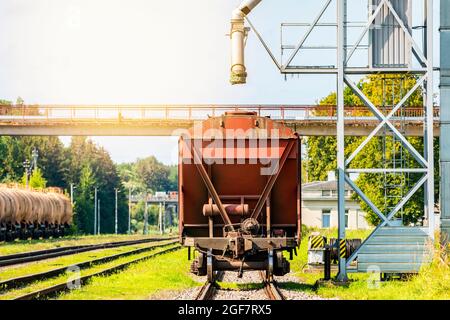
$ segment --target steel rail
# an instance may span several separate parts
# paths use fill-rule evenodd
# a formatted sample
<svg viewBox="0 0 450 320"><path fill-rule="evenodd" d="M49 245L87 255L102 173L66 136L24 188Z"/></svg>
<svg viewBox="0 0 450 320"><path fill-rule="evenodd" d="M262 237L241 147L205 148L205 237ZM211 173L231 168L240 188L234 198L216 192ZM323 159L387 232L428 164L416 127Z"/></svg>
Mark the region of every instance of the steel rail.
<svg viewBox="0 0 450 320"><path fill-rule="evenodd" d="M0 258L0 267L14 265L29 262L33 262L51 258L74 254L84 252L102 249L112 248L137 244L153 242L167 240L173 240L178 238L172 237L170 238L156 238L135 240L131 240L115 242L110 242L98 244L86 245L72 246L42 250L8 255L2 256Z"/></svg>
<svg viewBox="0 0 450 320"><path fill-rule="evenodd" d="M263 281L264 287L264 291L267 296L270 300L285 300L284 296L280 290L275 280L268 280L264 271L259 271L260 275Z"/></svg>
<svg viewBox="0 0 450 320"><path fill-rule="evenodd" d="M154 253L147 255L147 256L135 259L129 261L94 273L76 278L72 278L71 281L78 282L82 285L86 284L92 277L99 276L103 276L111 274L122 270L135 263L142 262L148 259L164 254L178 250L182 248L181 245L177 245L177 246L170 248ZM64 292L70 290L67 282L63 282L58 284L31 292L14 298L11 300L31 300L40 299L52 296L58 293Z"/></svg>
<svg viewBox="0 0 450 320"><path fill-rule="evenodd" d="M45 280L64 274L68 270L73 267L78 267L79 269L83 269L91 267L95 265L109 262L120 258L145 252L172 245L178 242L178 240L169 240L169 242L161 244L157 243L147 247L141 248L136 249L99 258L91 260L81 262L38 273L12 278L6 280L0 281L0 292L3 292L23 287L27 284L40 280Z"/></svg>
<svg viewBox="0 0 450 320"><path fill-rule="evenodd" d="M195 297L195 300L212 300L217 291L217 289L216 282L212 282L206 281L204 285L200 288L200 290ZM219 270L216 274L216 281L221 279L223 278L224 272Z"/></svg>

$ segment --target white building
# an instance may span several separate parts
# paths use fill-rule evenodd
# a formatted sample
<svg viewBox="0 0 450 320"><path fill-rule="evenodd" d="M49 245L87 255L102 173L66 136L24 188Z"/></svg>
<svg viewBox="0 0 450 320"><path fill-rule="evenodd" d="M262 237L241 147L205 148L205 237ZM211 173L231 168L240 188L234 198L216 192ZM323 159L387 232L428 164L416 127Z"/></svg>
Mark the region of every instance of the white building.
<svg viewBox="0 0 450 320"><path fill-rule="evenodd" d="M328 181L320 181L308 183L302 185L302 223L308 227L329 228L338 227L337 198L337 182L333 174L328 174ZM350 229L367 229L369 226L365 218L365 212L361 210L360 206L356 201L351 199L353 192L350 187L346 185L345 193L346 199L346 227Z"/></svg>

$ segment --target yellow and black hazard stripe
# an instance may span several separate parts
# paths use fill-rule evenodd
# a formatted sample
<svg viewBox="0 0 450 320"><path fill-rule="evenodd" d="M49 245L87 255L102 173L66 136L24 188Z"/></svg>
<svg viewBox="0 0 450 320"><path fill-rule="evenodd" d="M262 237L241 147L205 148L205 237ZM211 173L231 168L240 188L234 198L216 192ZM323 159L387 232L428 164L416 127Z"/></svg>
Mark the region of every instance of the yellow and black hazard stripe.
<svg viewBox="0 0 450 320"><path fill-rule="evenodd" d="M312 249L316 249L323 248L325 244L325 238L322 236L312 236L310 239L310 248Z"/></svg>
<svg viewBox="0 0 450 320"><path fill-rule="evenodd" d="M339 244L339 257L342 258L346 258L347 247L346 243L347 244L345 239L340 239Z"/></svg>

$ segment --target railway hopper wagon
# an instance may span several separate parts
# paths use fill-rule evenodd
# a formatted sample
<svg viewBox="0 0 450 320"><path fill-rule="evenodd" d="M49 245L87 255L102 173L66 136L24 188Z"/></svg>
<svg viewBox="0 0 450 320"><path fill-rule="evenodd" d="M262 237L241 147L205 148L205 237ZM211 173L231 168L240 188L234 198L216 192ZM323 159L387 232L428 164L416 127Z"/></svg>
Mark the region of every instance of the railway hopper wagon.
<svg viewBox="0 0 450 320"><path fill-rule="evenodd" d="M20 188L16 187L0 186L0 241L10 241L17 238L26 239L31 237L34 238L47 237L51 236L56 237L64 235L65 231L71 224L73 215L71 202L69 198L63 194L61 190L57 188L51 188L41 191Z"/></svg>
<svg viewBox="0 0 450 320"><path fill-rule="evenodd" d="M240 276L246 270L266 270L268 277L289 273L290 265L282 252L289 251L291 259L300 242L301 218L300 200L301 190L300 176L301 164L301 145L299 136L283 124L274 121L267 117L262 117L253 112L233 111L218 117L212 117L195 125L185 134L181 135L179 142L179 174L180 238L181 243L189 248L189 259L193 248L195 257L191 265L191 271L198 275L207 275L209 280L213 281L215 271L225 270L238 271Z"/></svg>

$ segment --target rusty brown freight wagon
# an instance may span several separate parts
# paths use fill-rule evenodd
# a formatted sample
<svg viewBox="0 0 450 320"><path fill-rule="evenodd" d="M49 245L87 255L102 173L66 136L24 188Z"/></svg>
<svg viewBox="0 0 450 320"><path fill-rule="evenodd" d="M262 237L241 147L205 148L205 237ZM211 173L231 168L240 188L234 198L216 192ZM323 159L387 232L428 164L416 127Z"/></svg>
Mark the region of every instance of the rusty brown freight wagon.
<svg viewBox="0 0 450 320"><path fill-rule="evenodd" d="M179 139L179 194L180 216L180 241L189 248L189 256L193 247L196 255L190 270L199 275L207 275L211 282L215 270L234 270L241 274L245 270L266 270L269 276L286 274L289 270L289 263L283 256L283 251L295 252L300 240L301 215L300 202L301 187L300 178L301 163L300 138L291 129L266 117L261 117L252 112L234 111L198 123Z"/></svg>
<svg viewBox="0 0 450 320"><path fill-rule="evenodd" d="M54 236L62 236L67 228L72 222L72 206L68 197L64 195L60 189L56 188L51 188L40 191L2 185L0 188L0 241L9 241L18 238L27 238L31 237L36 238Z"/></svg>

